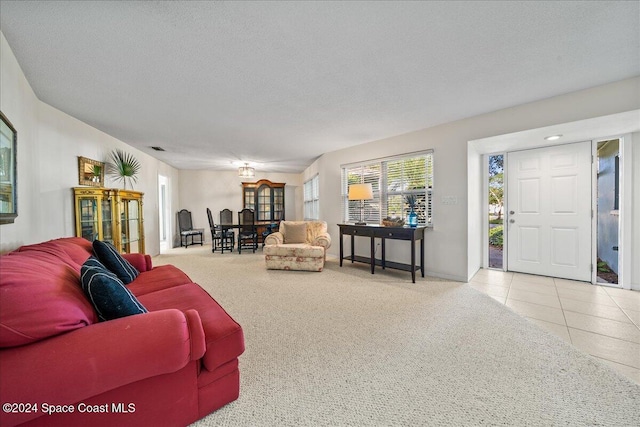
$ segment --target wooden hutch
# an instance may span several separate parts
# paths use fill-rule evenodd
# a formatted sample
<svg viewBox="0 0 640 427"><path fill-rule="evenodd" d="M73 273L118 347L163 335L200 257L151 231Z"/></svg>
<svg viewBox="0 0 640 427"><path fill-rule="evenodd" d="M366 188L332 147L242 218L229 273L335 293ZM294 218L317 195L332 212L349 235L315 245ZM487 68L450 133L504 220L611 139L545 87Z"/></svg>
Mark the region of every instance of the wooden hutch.
<svg viewBox="0 0 640 427"><path fill-rule="evenodd" d="M242 186L243 208L248 208L254 210L258 234L260 242L264 233L272 228L271 224L275 224L273 231L277 230L280 221L285 219L285 183L274 183L265 179L254 182L243 182Z"/></svg>

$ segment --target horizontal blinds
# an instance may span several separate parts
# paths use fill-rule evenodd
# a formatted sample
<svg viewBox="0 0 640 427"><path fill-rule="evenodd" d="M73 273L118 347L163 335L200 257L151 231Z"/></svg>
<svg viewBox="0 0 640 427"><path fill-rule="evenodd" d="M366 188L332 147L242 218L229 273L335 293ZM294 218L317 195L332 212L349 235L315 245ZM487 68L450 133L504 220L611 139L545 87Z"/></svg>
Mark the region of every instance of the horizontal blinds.
<svg viewBox="0 0 640 427"><path fill-rule="evenodd" d="M432 166L432 154L427 154L419 156L395 160L383 163L386 167L385 180L385 186L387 193L384 215L390 217L406 218L410 210L410 205L405 201L408 194L416 197L415 211L418 215L418 224L431 224L431 211L432 177L433 173Z"/></svg>
<svg viewBox="0 0 640 427"><path fill-rule="evenodd" d="M418 222L422 225L430 225L432 220L433 162L433 152L426 152L421 154L380 160L369 163L354 164L343 167L342 182L343 216L346 222L355 222L360 221L361 201L348 201L348 186L357 183L371 183L373 188L374 200L364 201L364 220L368 223L380 223L383 217L396 217L406 219L409 211L409 206L406 202L406 195L412 195L416 196L415 210L418 215Z"/></svg>
<svg viewBox="0 0 640 427"><path fill-rule="evenodd" d="M381 191L380 187L381 177L381 163L364 165L343 169L342 185L343 203L343 210L347 222L359 222L362 216L362 220L368 223L380 223L381 203ZM348 189L350 184L360 184L362 183L371 183L373 191L373 199L362 201L348 201Z"/></svg>
<svg viewBox="0 0 640 427"><path fill-rule="evenodd" d="M307 220L319 219L319 193L318 174L311 179L305 182L303 191L304 193L304 218Z"/></svg>

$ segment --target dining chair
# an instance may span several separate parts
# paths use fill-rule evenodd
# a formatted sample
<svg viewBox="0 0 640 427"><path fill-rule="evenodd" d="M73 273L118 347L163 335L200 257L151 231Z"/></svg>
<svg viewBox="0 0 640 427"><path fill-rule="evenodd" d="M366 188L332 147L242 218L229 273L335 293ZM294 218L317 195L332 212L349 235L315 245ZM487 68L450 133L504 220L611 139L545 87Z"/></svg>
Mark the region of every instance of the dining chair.
<svg viewBox="0 0 640 427"><path fill-rule="evenodd" d="M226 230L220 226L216 226L213 219L211 211L209 208L206 208L209 223L212 237L212 252L214 252L219 248L223 254L225 249L232 251L235 244L234 240L234 236L233 232L229 235L228 231L231 230Z"/></svg>
<svg viewBox="0 0 640 427"><path fill-rule="evenodd" d="M231 210L226 208L222 210L221 210L219 214L220 216L220 223L223 224L232 224L233 222L233 214Z"/></svg>
<svg viewBox="0 0 640 427"><path fill-rule="evenodd" d="M258 236L255 223L255 214L253 210L246 208L238 212L238 224L239 228L238 239L238 252L241 253L242 248L251 248L255 254L258 244Z"/></svg>
<svg viewBox="0 0 640 427"><path fill-rule="evenodd" d="M221 210L219 214L220 218L220 224L223 225L233 225L233 213L230 209L224 208L226 209ZM235 245L235 232L233 227L226 228L223 226L222 229L225 234L226 232L226 238L231 240L231 251ZM223 252L227 248L223 248Z"/></svg>
<svg viewBox="0 0 640 427"><path fill-rule="evenodd" d="M185 246L187 249L189 245L189 238L192 246L194 243L194 236L198 236L200 245L203 246L204 234L204 228L199 228L195 229L193 228L191 212L185 209L183 209L178 212L178 225L180 234L181 242L180 240L181 246Z"/></svg>

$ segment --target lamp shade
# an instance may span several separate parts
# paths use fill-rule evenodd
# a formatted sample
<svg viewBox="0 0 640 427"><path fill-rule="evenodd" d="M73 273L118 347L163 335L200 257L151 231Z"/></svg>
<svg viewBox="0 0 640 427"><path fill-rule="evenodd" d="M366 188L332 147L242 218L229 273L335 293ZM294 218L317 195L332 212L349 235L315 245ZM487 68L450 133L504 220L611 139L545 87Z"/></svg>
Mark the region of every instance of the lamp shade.
<svg viewBox="0 0 640 427"><path fill-rule="evenodd" d="M371 182L365 184L353 184L349 186L348 195L348 200L373 200L373 191Z"/></svg>

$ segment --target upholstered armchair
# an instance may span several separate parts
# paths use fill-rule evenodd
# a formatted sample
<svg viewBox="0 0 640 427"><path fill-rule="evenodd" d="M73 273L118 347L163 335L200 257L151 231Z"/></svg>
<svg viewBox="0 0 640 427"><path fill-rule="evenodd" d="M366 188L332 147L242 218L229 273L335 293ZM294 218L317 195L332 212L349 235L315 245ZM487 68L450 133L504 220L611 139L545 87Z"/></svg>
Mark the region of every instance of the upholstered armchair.
<svg viewBox="0 0 640 427"><path fill-rule="evenodd" d="M326 250L331 246L331 238L327 231L327 224L323 221L280 221L279 232L274 232L266 237L264 250L267 269L301 270L312 271L322 271L326 257Z"/></svg>

